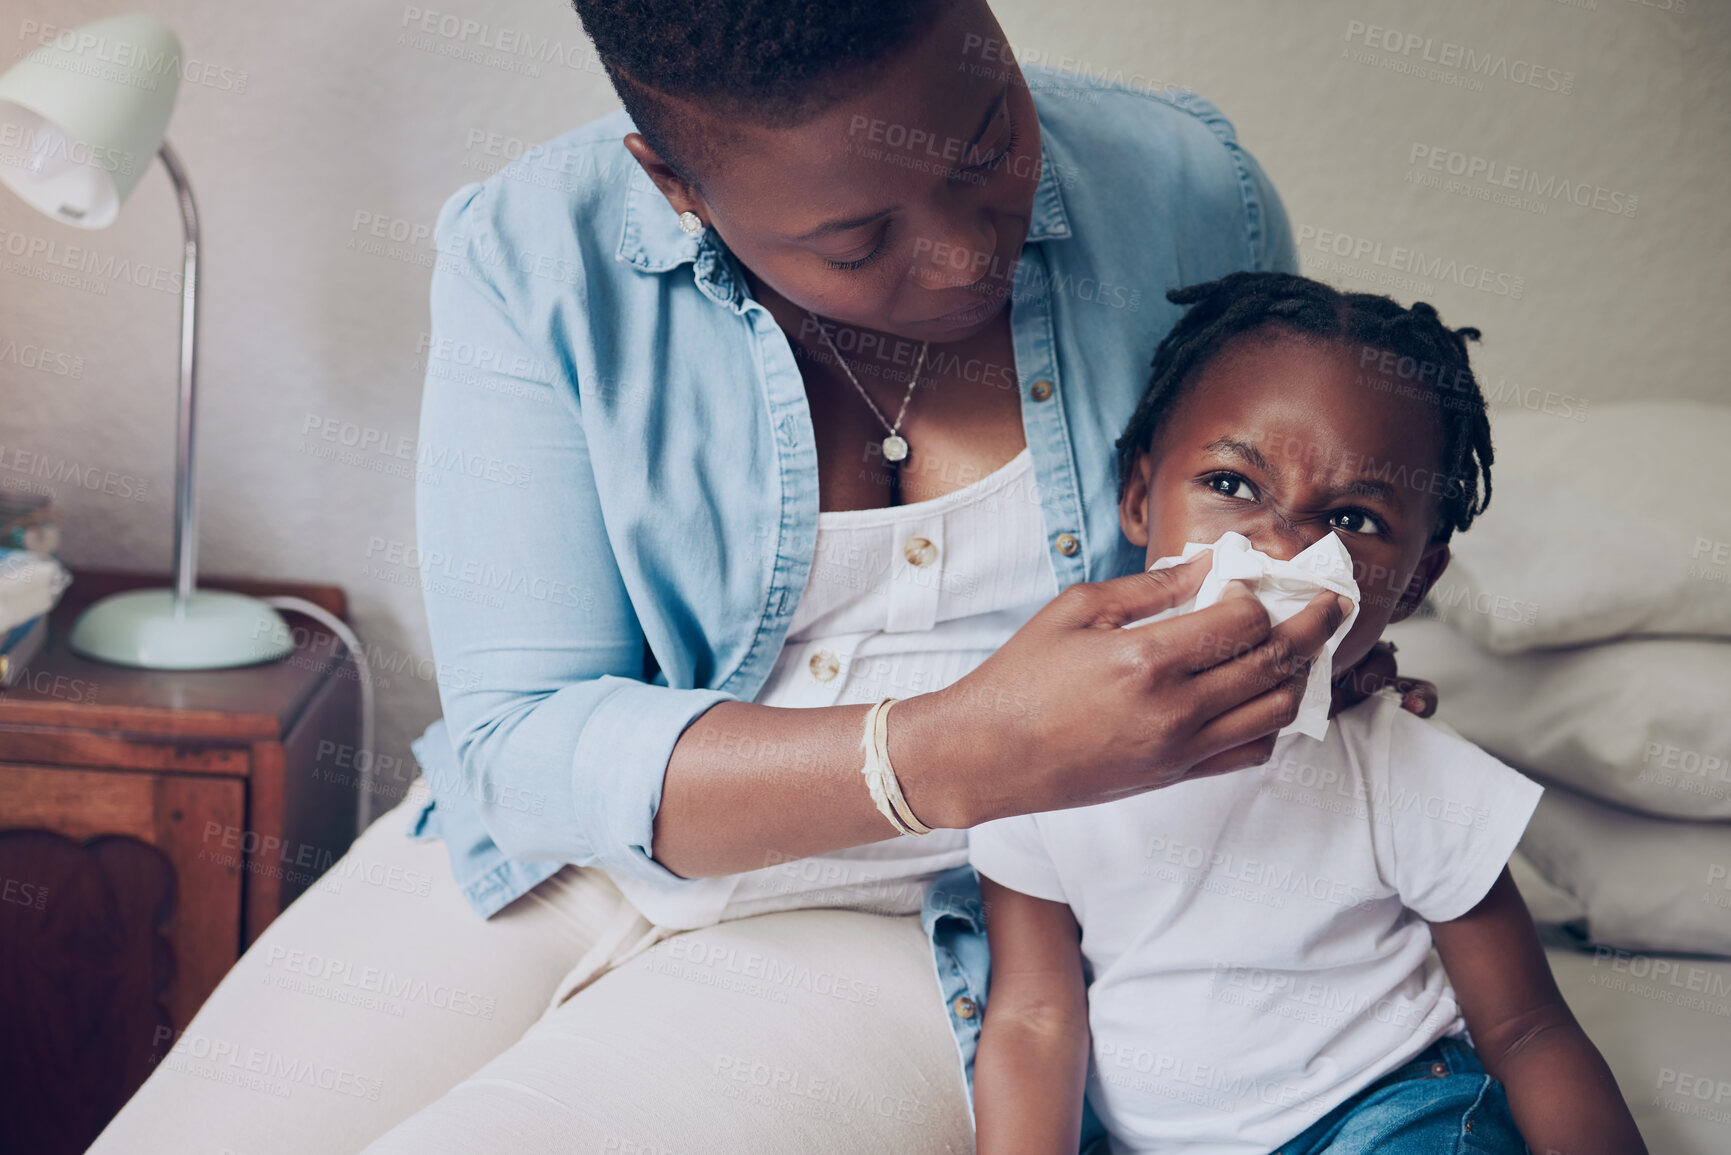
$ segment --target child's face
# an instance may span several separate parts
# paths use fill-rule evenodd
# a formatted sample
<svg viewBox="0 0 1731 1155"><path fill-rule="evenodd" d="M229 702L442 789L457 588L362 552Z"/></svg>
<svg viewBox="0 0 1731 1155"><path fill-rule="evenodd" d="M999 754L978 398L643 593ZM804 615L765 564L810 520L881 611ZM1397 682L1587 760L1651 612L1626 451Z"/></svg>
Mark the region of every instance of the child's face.
<svg viewBox="0 0 1731 1155"><path fill-rule="evenodd" d="M1160 557L1180 554L1187 541L1211 543L1230 530L1245 535L1259 551L1288 560L1331 531L1337 533L1352 557L1361 599L1360 615L1333 658L1336 677L1362 660L1388 623L1410 615L1448 563L1448 546L1431 541L1443 481L1436 478L1442 448L1436 406L1429 397L1403 394L1401 381L1375 372L1376 358L1359 358L1357 344L1303 339L1281 329L1265 329L1234 338L1203 365L1155 438L1155 445L1135 462L1120 507L1121 526L1132 543L1146 547L1145 567Z"/></svg>

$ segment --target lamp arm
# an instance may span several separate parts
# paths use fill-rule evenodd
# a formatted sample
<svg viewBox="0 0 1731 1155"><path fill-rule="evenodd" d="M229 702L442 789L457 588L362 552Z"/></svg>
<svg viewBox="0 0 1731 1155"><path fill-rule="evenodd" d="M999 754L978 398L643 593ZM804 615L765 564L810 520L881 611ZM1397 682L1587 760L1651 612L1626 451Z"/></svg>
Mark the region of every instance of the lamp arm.
<svg viewBox="0 0 1731 1155"><path fill-rule="evenodd" d="M199 225L196 202L178 157L165 138L158 153L174 185L184 224L184 259L178 417L174 562L175 617L183 617L196 583L197 526L194 429L197 368L198 266Z"/></svg>

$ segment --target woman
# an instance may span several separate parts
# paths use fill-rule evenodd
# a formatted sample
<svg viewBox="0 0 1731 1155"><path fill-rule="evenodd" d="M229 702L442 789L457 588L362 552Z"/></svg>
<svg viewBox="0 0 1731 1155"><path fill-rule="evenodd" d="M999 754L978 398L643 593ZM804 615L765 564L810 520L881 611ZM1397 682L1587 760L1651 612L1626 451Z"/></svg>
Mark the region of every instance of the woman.
<svg viewBox="0 0 1731 1155"><path fill-rule="evenodd" d="M1175 621L1119 630L1193 593L1198 564L1148 576L1117 529L1111 446L1140 392L1148 356L1174 318L1162 291L1241 268L1293 269L1297 262L1279 200L1212 106L1018 70L984 1L658 3L653 22L624 0L578 0L577 8L626 106L452 196L440 215L421 447L462 467L421 475L417 547L445 714L415 745L426 785L361 837L334 877L290 908L246 954L95 1151L953 1152L972 1149L967 1077L986 977L963 832L986 818L1093 803L1260 763L1297 706L1304 666L1341 621L1329 598L1275 629L1248 595ZM882 740L909 813L933 833L901 838L860 775L868 709L888 697Z"/></svg>

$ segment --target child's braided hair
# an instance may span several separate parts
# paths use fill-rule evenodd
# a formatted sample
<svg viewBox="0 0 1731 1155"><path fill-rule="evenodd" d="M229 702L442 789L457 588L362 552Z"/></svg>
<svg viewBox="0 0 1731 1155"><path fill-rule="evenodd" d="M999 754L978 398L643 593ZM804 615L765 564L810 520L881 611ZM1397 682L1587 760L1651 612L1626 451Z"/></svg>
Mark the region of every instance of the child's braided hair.
<svg viewBox="0 0 1731 1155"><path fill-rule="evenodd" d="M1304 336L1360 344L1365 351L1361 364L1376 360L1379 373L1427 391L1436 406L1443 443L1439 473L1450 482L1439 496L1438 524L1432 539L1446 542L1454 530L1465 530L1490 502L1492 453L1487 405L1471 368L1467 340L1481 337L1475 328L1448 329L1433 306L1417 301L1409 309L1382 295L1343 292L1306 277L1276 272L1236 272L1214 281L1168 291L1167 300L1190 307L1159 345L1153 357L1151 378L1144 396L1116 446L1120 499L1138 454L1150 448L1157 431L1202 366L1232 338L1268 327L1284 328Z"/></svg>

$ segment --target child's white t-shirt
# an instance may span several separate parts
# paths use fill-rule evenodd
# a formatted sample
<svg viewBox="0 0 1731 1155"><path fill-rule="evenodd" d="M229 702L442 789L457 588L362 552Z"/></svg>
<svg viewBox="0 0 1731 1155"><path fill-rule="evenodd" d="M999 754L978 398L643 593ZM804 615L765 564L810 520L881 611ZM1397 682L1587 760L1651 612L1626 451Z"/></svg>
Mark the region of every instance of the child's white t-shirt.
<svg viewBox="0 0 1731 1155"><path fill-rule="evenodd" d="M1403 710L1395 696L1376 695L1338 716L1323 740L1289 734L1262 767L1189 782L1105 804L994 820L969 831L970 859L981 874L1017 891L1069 905L1082 929L1093 1046L1087 1093L1119 1152L1262 1155L1297 1135L1338 1104L1443 1036L1465 1030L1453 992L1434 956L1427 922L1456 919L1479 903L1506 864L1543 790L1536 783L1460 738Z"/></svg>

